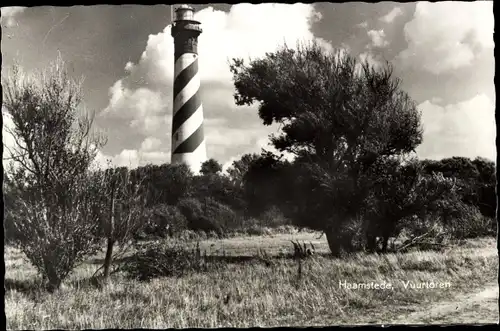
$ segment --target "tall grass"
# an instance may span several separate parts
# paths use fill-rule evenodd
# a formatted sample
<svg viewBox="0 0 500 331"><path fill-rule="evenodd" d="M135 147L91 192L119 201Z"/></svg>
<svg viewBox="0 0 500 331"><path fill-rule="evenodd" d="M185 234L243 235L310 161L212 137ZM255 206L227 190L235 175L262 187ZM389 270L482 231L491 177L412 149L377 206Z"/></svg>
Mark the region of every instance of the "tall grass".
<svg viewBox="0 0 500 331"><path fill-rule="evenodd" d="M237 327L263 326L352 324L357 323L387 323L393 316L413 308L415 304L428 302L450 297L458 291L470 291L496 278L498 263L493 238L475 244L441 252L414 251L409 253L380 255L354 254L344 260L319 256L303 261L301 278L297 272L297 261L277 258L269 267L262 263L224 264L204 273L193 273L180 277L163 277L144 282L128 279L125 274L114 274L109 284L99 289L85 282L95 269L92 265L83 265L70 278L62 289L52 294L36 290L36 278L31 267L21 260L21 254L8 249L6 259L6 293L5 297L7 324L8 329L31 329L132 328ZM339 287L339 280L351 283L376 282L391 282L395 290L350 290ZM452 288L411 290L404 288L402 281L423 282L427 281L450 282Z"/></svg>

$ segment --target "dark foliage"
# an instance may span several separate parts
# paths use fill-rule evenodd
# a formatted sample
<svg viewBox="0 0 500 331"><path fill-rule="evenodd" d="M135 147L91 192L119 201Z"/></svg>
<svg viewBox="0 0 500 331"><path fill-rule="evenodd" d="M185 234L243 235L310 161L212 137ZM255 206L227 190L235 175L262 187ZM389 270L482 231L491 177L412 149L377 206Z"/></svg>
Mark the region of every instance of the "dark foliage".
<svg viewBox="0 0 500 331"><path fill-rule="evenodd" d="M208 271L209 265L205 262L198 246L191 249L187 249L184 244L180 243L155 243L149 244L143 247L133 256L124 263L120 270L126 272L130 278L137 279L141 281L146 281L157 277L172 276L180 277L189 273L194 272Z"/></svg>
<svg viewBox="0 0 500 331"><path fill-rule="evenodd" d="M420 123L420 114L411 98L400 89L400 81L394 77L391 65L375 69L367 63L360 64L348 54L326 52L317 44L298 45L297 51L286 46L273 53L268 53L264 58L251 61L247 66L242 59L234 59L231 68L236 89L235 100L238 105L259 104L259 115L265 125L276 123L282 124L281 135L272 137L271 141L276 149L296 155L296 167L291 171L296 182L295 190L301 192L294 197L284 197L286 204L298 212L294 218L300 223L307 222L309 226L327 231L330 241L339 242L338 238L333 238L344 222L357 217L362 210L370 190L372 177L365 175L369 168L379 160L391 156L402 156L412 152L422 142L422 129ZM270 155L256 164L269 170L260 172L268 176L269 186L276 185L275 173L270 170L278 164ZM266 197L262 197L258 204L266 204Z"/></svg>
<svg viewBox="0 0 500 331"><path fill-rule="evenodd" d="M145 220L146 223L143 230L146 236L153 236L162 238L171 237L179 233L184 230L188 229L188 224L185 216L181 212L177 206L163 204L159 204L153 207L152 207L142 216Z"/></svg>
<svg viewBox="0 0 500 331"><path fill-rule="evenodd" d="M222 165L212 158L206 161L201 165L201 169L200 171L201 175L214 175L219 174L222 170Z"/></svg>

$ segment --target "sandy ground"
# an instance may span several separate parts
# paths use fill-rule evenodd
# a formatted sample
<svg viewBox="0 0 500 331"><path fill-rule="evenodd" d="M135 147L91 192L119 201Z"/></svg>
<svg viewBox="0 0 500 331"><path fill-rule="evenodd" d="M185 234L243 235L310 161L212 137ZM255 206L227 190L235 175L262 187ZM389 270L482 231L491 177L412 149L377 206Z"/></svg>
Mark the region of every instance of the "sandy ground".
<svg viewBox="0 0 500 331"><path fill-rule="evenodd" d="M416 311L412 313L400 316L387 324L476 324L499 323L499 288L498 279L487 284L480 289L472 293L460 294L451 300L438 302L434 303L429 306L418 307ZM482 256L491 255L497 255L496 248L486 248L480 251Z"/></svg>
<svg viewBox="0 0 500 331"><path fill-rule="evenodd" d="M458 296L451 301L435 303L430 306L424 307L415 312L405 316L401 316L388 324L476 324L499 323L499 284L491 283L478 292Z"/></svg>

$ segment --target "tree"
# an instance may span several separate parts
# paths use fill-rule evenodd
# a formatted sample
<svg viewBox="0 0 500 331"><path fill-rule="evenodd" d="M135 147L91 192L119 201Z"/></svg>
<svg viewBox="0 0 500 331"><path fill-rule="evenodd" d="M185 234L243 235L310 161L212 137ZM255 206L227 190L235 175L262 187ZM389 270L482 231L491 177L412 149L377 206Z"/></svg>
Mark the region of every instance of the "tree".
<svg viewBox="0 0 500 331"><path fill-rule="evenodd" d="M376 237L382 237L382 251L386 252L389 237L398 235L403 226L405 221L415 216L421 218L424 223L428 215L438 216L437 214L443 211L444 203L454 204L458 202L458 189L455 178L446 178L440 173L426 174L423 170L423 164L415 158L403 163L396 159L390 159L377 163L371 170L371 174L375 179L370 190L368 208L366 214L367 221L366 230L367 249L373 252L376 248Z"/></svg>
<svg viewBox="0 0 500 331"><path fill-rule="evenodd" d="M162 204L157 204L153 209L148 209L145 215L146 223L143 229L145 235L153 235L156 237L166 238L168 236L172 237L175 233L179 233L183 230L187 230L187 221L186 219L177 206Z"/></svg>
<svg viewBox="0 0 500 331"><path fill-rule="evenodd" d="M291 164L270 152L262 151L261 155L257 157L248 165L248 169L243 177L243 192L247 206L248 215L255 217L263 213L273 206L284 206L283 201L285 190L284 190L286 170Z"/></svg>
<svg viewBox="0 0 500 331"><path fill-rule="evenodd" d="M106 253L103 265L103 277L106 282L109 278L111 265L116 257L113 255L114 247L116 243L122 244L123 248L128 241L133 238L135 233L141 230L146 221L144 215L146 200L146 192L141 189L141 182L133 181L130 177L130 170L126 167L120 167L116 168L109 168L96 174L96 177L102 177L98 181L103 184L100 190L101 195L95 199L100 199L102 204L100 210L102 214L100 224L100 235L104 237L107 243ZM126 250L122 249L121 253Z"/></svg>
<svg viewBox="0 0 500 331"><path fill-rule="evenodd" d="M210 198L222 203L230 206L235 209L240 210L244 209L244 201L242 201L242 189L234 185L233 184L228 177L215 174L207 174L209 175L197 176L194 177L192 183L192 189L191 196L201 201Z"/></svg>
<svg viewBox="0 0 500 331"><path fill-rule="evenodd" d="M442 173L444 177L457 179L457 183L461 188L462 201L468 205L478 208L483 215L491 218L495 217L496 209L496 201L495 186L496 182L495 169L495 164L491 161L479 157L473 160L463 157L453 157L440 160L423 160L422 163L424 166L425 172L429 173L433 172Z"/></svg>
<svg viewBox="0 0 500 331"><path fill-rule="evenodd" d="M147 207L151 207L161 203L171 205L175 205L182 199L187 197L191 194L193 174L186 164L170 164L154 165L150 164L143 167L139 167L131 171L130 176L132 181L140 182L140 189L146 193Z"/></svg>
<svg viewBox="0 0 500 331"><path fill-rule="evenodd" d="M242 156L240 160L233 161L231 165L227 170L228 176L233 184L236 186L243 186L243 179L246 173L247 173L252 162L259 158L259 155L255 153L252 154L246 154Z"/></svg>
<svg viewBox="0 0 500 331"><path fill-rule="evenodd" d="M259 103L258 113L264 124L280 123L282 127L280 135L272 137L271 141L277 150L296 154L295 163L300 164L304 183L315 191L316 200L305 206L307 210L318 215L319 219L310 223L310 226L325 231L332 251L336 254L339 250L336 234L343 222L358 216L367 197L372 179L363 175L377 160L400 155L408 155L422 142L421 116L412 100L400 87L400 81L394 77L392 67L388 64L379 68L372 67L366 62L360 65L353 56L340 52L330 53L325 51L316 43L298 45L296 50L284 46L274 53L268 53L264 58L251 61L247 66L242 59L234 59L230 67L236 88L235 99L237 105L249 105ZM310 199L310 191L302 191L298 188L304 199ZM318 205L323 212L316 212Z"/></svg>
<svg viewBox="0 0 500 331"><path fill-rule="evenodd" d="M455 156L455 157L440 159L442 160L423 160L422 162L425 167L425 170L427 173L438 172L442 173L444 177L452 177L459 178L463 180L474 180L478 178L479 172L477 168L470 158L463 157L459 157Z"/></svg>
<svg viewBox="0 0 500 331"><path fill-rule="evenodd" d="M65 69L63 60L59 56L56 61L46 70L37 75L25 76L17 65L4 81L4 108L12 120L13 129L8 131L16 138L14 148L7 148L12 164L7 173L12 194L12 204L7 213L15 228L17 244L46 281L50 291L56 289L75 266L87 254L95 251L98 239L94 234L99 221L98 202L94 198L99 192L100 184L92 178L90 170L98 149L104 145L105 139L92 131L93 118L81 108L82 95L81 85L70 78Z"/></svg>
<svg viewBox="0 0 500 331"><path fill-rule="evenodd" d="M497 205L496 182L496 174L495 163L491 161L481 157L477 157L473 162L479 172L478 181L477 196L478 206L482 214L486 216L491 218L495 218L496 214ZM497 224L494 221L493 224Z"/></svg>
<svg viewBox="0 0 500 331"><path fill-rule="evenodd" d="M200 174L204 176L212 174L214 175L219 174L222 170L222 165L216 160L212 158L202 163L201 167Z"/></svg>
<svg viewBox="0 0 500 331"><path fill-rule="evenodd" d="M186 218L188 227L190 230L209 232L214 231L219 237L224 234L224 230L216 217L212 216L223 216L223 214L216 212L221 210L220 206L221 204L209 198L205 199L202 203L200 200L193 198L189 198L179 201L178 207L184 217ZM223 211L228 211L225 207ZM228 212L231 212L230 208Z"/></svg>

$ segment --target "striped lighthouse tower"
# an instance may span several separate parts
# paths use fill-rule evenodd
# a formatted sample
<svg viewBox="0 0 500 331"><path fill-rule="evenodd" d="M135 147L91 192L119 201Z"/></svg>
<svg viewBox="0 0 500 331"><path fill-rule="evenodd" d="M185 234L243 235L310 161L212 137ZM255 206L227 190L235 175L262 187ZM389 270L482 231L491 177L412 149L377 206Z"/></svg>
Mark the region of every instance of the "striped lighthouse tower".
<svg viewBox="0 0 500 331"><path fill-rule="evenodd" d="M172 163L185 163L195 173L199 173L202 164L207 158L203 127L203 109L199 91L200 85L200 78L198 74L198 62L197 39L201 32L200 23L193 18L194 9L187 5L181 5L175 9L171 32L174 39L174 52L175 66L174 70L173 103L172 138Z"/></svg>

